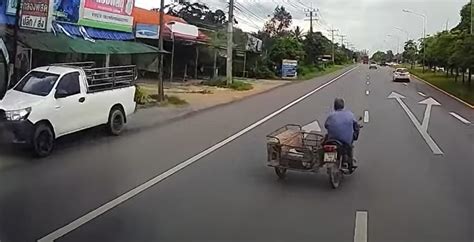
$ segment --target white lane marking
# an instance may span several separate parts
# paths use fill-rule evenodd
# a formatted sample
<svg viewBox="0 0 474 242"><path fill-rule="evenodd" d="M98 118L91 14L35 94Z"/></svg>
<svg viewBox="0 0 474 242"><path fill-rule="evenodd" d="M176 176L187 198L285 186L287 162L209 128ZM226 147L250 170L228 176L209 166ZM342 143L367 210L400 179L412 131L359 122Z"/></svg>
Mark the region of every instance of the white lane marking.
<svg viewBox="0 0 474 242"><path fill-rule="evenodd" d="M48 242L53 241L76 229L90 221L112 209L122 203L130 199L144 191L181 170L220 148L276 116L324 88L346 75L359 67L354 67L346 72L318 87L281 108L229 137L218 143L210 147L198 154L186 160L172 168L140 185L101 206L78 218L65 226L60 228L53 232L38 240L38 242Z"/></svg>
<svg viewBox="0 0 474 242"><path fill-rule="evenodd" d="M427 132L427 131L423 129L421 124L420 124L415 116L406 105L406 104L401 100L405 98L404 96L396 92L392 92L388 97L390 99L396 99L396 100L402 108L405 111L412 122L432 151L434 155L442 155L444 154L437 144L436 143Z"/></svg>
<svg viewBox="0 0 474 242"><path fill-rule="evenodd" d="M367 80L366 85L370 85L370 82L368 81Z"/></svg>
<svg viewBox="0 0 474 242"><path fill-rule="evenodd" d="M403 83L403 85L408 86L408 83Z"/></svg>
<svg viewBox="0 0 474 242"><path fill-rule="evenodd" d="M428 128L431 112L432 106L440 106L441 104L439 103L434 99L430 97L418 103L427 105L427 106L425 110L424 116L421 127L426 133Z"/></svg>
<svg viewBox="0 0 474 242"><path fill-rule="evenodd" d="M302 130L306 132L316 131L317 132L321 132L321 129L318 121L316 120L302 127Z"/></svg>
<svg viewBox="0 0 474 242"><path fill-rule="evenodd" d="M422 93L423 92L418 92L419 95L423 97L426 97L426 94Z"/></svg>
<svg viewBox="0 0 474 242"><path fill-rule="evenodd" d="M364 115L363 120L364 123L368 123L369 121L369 111L365 110L367 111L364 111Z"/></svg>
<svg viewBox="0 0 474 242"><path fill-rule="evenodd" d="M368 228L367 223L368 225L368 212L366 211L357 211L356 214L355 222L354 235L354 242L367 242L368 240L367 232Z"/></svg>
<svg viewBox="0 0 474 242"><path fill-rule="evenodd" d="M368 90L366 90L365 94L368 96L370 93L370 91Z"/></svg>
<svg viewBox="0 0 474 242"><path fill-rule="evenodd" d="M450 112L450 116L451 115L461 121L462 123L467 124L471 124L471 122L463 117L457 114L458 113Z"/></svg>

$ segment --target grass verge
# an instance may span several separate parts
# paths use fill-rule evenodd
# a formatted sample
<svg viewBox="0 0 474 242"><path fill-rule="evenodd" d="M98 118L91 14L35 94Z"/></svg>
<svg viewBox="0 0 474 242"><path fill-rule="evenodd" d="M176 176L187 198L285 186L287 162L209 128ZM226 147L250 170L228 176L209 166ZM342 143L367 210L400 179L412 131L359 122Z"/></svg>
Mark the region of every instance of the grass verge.
<svg viewBox="0 0 474 242"><path fill-rule="evenodd" d="M424 74L420 66L413 69L409 69L411 73L436 86L470 104L474 106L474 85L468 85L467 80L463 85L462 80L462 76L458 77L457 83L455 82L455 78L451 76L446 76L446 74L442 72L434 72L426 69Z"/></svg>
<svg viewBox="0 0 474 242"><path fill-rule="evenodd" d="M345 64L347 65L332 65L322 70L318 70L316 69L310 72L304 74L298 77L299 80L307 80L322 76L339 70L344 68L348 66L350 66L350 64Z"/></svg>
<svg viewBox="0 0 474 242"><path fill-rule="evenodd" d="M214 80L204 81L200 84L210 86L215 86L223 88L229 88L238 91L245 91L253 89L253 85L250 83L236 79L229 85L228 86L225 80Z"/></svg>

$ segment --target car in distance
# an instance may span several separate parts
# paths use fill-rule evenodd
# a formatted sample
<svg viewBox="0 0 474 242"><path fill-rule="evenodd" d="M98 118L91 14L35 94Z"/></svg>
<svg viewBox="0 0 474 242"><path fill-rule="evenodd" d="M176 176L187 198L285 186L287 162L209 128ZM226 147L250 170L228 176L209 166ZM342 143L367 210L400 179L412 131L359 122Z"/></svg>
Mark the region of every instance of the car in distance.
<svg viewBox="0 0 474 242"><path fill-rule="evenodd" d="M371 63L369 66L369 69L378 69L377 65L375 63Z"/></svg>
<svg viewBox="0 0 474 242"><path fill-rule="evenodd" d="M393 73L393 81L403 81L410 82L411 75L410 74L406 68L397 68Z"/></svg>

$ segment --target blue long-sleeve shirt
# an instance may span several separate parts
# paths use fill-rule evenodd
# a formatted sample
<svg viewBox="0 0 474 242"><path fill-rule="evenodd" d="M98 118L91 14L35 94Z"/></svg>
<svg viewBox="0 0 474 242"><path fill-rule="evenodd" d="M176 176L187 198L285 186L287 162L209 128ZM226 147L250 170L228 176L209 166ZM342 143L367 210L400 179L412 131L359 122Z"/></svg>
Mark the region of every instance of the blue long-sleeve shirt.
<svg viewBox="0 0 474 242"><path fill-rule="evenodd" d="M349 111L341 110L343 111L336 111L330 114L325 123L325 127L328 132L328 139L334 139L347 144L352 144L353 140L354 130L354 126L356 122L353 113Z"/></svg>

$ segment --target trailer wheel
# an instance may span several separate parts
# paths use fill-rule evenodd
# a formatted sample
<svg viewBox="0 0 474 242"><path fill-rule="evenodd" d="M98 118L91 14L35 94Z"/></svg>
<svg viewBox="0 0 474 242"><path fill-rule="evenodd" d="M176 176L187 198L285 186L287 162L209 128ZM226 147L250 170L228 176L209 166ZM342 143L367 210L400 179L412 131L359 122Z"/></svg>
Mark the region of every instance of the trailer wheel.
<svg viewBox="0 0 474 242"><path fill-rule="evenodd" d="M286 177L287 169L283 168L275 167L275 172L280 179L285 179Z"/></svg>
<svg viewBox="0 0 474 242"><path fill-rule="evenodd" d="M55 139L54 134L50 126L44 123L39 123L36 127L33 134L32 141L32 145L33 151L35 156L41 158L50 155L54 147L54 141Z"/></svg>
<svg viewBox="0 0 474 242"><path fill-rule="evenodd" d="M111 135L113 135L117 136L121 134L125 127L125 116L123 110L118 106L114 107L113 107L111 111L110 110L108 125L107 123L108 130Z"/></svg>

